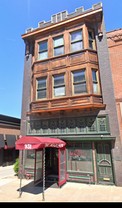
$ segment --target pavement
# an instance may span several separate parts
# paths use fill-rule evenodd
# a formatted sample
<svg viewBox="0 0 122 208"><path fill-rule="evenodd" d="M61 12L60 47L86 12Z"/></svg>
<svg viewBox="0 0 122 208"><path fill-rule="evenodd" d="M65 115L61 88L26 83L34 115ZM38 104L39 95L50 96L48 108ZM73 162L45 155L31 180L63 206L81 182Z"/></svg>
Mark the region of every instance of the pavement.
<svg viewBox="0 0 122 208"><path fill-rule="evenodd" d="M45 189L43 196L42 192L42 187L39 185L35 186L33 182L33 180L22 179L21 189L22 193L20 197L20 193L19 190L20 184L20 180L15 174L13 170L13 166L7 166L5 167L0 167L0 202L20 202L25 202L46 203L65 202L69 203L72 202L77 203L77 202L81 203L98 202L122 202L122 187L118 187L113 185L98 185L86 184L80 183L68 182L60 188L58 187L52 186ZM45 200L43 202L43 197L44 196Z"/></svg>

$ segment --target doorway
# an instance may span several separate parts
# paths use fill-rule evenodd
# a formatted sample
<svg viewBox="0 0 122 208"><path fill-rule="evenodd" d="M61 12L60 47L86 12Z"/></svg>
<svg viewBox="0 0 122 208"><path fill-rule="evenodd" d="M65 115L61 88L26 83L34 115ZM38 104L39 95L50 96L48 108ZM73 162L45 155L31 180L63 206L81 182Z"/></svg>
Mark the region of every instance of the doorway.
<svg viewBox="0 0 122 208"><path fill-rule="evenodd" d="M47 183L56 182L57 184L58 180L58 149L56 148L46 148L45 151L45 175L46 181Z"/></svg>
<svg viewBox="0 0 122 208"><path fill-rule="evenodd" d="M96 153L97 159L96 157L97 161L96 159L97 165L97 175L98 183L101 184L114 184L113 170L112 166L111 149L111 144L108 142L100 142L96 144Z"/></svg>

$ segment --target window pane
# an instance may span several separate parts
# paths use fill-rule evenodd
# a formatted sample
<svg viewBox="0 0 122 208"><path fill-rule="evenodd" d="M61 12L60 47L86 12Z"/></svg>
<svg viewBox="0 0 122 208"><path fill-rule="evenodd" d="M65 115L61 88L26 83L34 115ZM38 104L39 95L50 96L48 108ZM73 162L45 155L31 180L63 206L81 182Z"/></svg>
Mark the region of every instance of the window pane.
<svg viewBox="0 0 122 208"><path fill-rule="evenodd" d="M39 53L39 60L42 60L48 58L48 53L46 52L48 51Z"/></svg>
<svg viewBox="0 0 122 208"><path fill-rule="evenodd" d="M74 75L74 81L75 83L80 82L85 80L85 71L83 69L82 71L78 71L73 73Z"/></svg>
<svg viewBox="0 0 122 208"><path fill-rule="evenodd" d="M89 145L89 148L84 144L83 143L81 147L73 147L68 148L68 153L67 170L70 171L87 172L93 172L92 157L92 150L90 148L90 144L87 145L87 146Z"/></svg>
<svg viewBox="0 0 122 208"><path fill-rule="evenodd" d="M96 71L94 70L92 70L92 77L93 81L97 81Z"/></svg>
<svg viewBox="0 0 122 208"><path fill-rule="evenodd" d="M89 48L92 49L93 49L93 41L90 41L89 39Z"/></svg>
<svg viewBox="0 0 122 208"><path fill-rule="evenodd" d="M56 56L64 54L64 47L58 47L60 48L55 48L54 51L54 56Z"/></svg>
<svg viewBox="0 0 122 208"><path fill-rule="evenodd" d="M61 96L65 95L65 87L57 87L59 88L55 88L54 91L54 96Z"/></svg>
<svg viewBox="0 0 122 208"><path fill-rule="evenodd" d="M64 84L64 75L56 75L58 76L54 76L54 86L58 86L59 85Z"/></svg>
<svg viewBox="0 0 122 208"><path fill-rule="evenodd" d="M39 50L40 52L43 51L47 50L47 41L43 41L45 42L40 42L39 45Z"/></svg>
<svg viewBox="0 0 122 208"><path fill-rule="evenodd" d="M82 31L74 31L76 32L72 32L71 35L71 42L82 40Z"/></svg>
<svg viewBox="0 0 122 208"><path fill-rule="evenodd" d="M93 34L90 30L88 33L89 37L89 40L92 40L93 38Z"/></svg>
<svg viewBox="0 0 122 208"><path fill-rule="evenodd" d="M59 46L64 45L63 40L63 36L61 37L54 38L54 47L58 47Z"/></svg>
<svg viewBox="0 0 122 208"><path fill-rule="evenodd" d="M39 80L38 79L38 84L37 88L39 89L46 88L46 78L44 78Z"/></svg>
<svg viewBox="0 0 122 208"><path fill-rule="evenodd" d="M71 52L77 51L78 50L82 50L83 49L83 45L82 42L75 42L77 43L72 43L71 46Z"/></svg>
<svg viewBox="0 0 122 208"><path fill-rule="evenodd" d="M93 83L93 92L96 93L98 92L98 84L97 83Z"/></svg>
<svg viewBox="0 0 122 208"><path fill-rule="evenodd" d="M46 90L39 90L41 91L37 91L37 99L47 98L46 97Z"/></svg>
<svg viewBox="0 0 122 208"><path fill-rule="evenodd" d="M77 94L87 92L86 87L86 83L84 83L80 84L74 85L74 93Z"/></svg>

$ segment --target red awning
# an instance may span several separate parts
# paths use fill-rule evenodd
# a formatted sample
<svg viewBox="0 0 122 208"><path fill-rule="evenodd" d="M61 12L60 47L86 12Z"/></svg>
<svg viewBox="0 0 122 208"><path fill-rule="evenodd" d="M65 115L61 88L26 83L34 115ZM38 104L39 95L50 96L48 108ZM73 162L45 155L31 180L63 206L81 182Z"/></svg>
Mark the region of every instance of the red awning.
<svg viewBox="0 0 122 208"><path fill-rule="evenodd" d="M39 149L49 147L61 148L65 146L66 144L65 142L57 138L40 137L26 136L21 136L20 139L17 140L15 144L16 148L16 149L23 150Z"/></svg>

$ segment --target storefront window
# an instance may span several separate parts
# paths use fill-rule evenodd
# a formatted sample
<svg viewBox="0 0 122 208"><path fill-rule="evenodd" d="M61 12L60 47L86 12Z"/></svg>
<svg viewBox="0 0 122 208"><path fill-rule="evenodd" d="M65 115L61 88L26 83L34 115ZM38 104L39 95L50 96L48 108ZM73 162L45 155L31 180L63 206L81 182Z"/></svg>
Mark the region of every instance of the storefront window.
<svg viewBox="0 0 122 208"><path fill-rule="evenodd" d="M83 142L81 143L70 143L67 148L67 157L68 155L67 164L67 171L69 171L76 172L74 171L83 172L93 172L92 157L92 149L91 142L85 143L87 142Z"/></svg>

